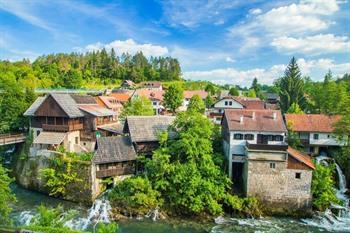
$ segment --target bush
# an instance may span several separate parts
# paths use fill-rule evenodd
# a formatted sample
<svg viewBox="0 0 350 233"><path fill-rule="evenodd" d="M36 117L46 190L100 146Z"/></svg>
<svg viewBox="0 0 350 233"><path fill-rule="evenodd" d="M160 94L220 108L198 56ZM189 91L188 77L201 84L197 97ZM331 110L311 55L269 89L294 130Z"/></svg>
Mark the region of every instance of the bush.
<svg viewBox="0 0 350 233"><path fill-rule="evenodd" d="M112 205L118 208L124 209L133 214L148 214L149 210L154 209L161 206L162 202L160 199L160 194L152 188L150 181L146 178L140 177L135 177L126 179L117 185L109 194L109 200L111 201Z"/></svg>
<svg viewBox="0 0 350 233"><path fill-rule="evenodd" d="M340 204L340 202L337 198L336 195L336 191L334 187L335 183L333 179L334 169L335 169L334 165L330 165L329 167L324 166L320 164L316 164L316 169L313 173L312 184L313 206L317 209L321 211L323 211L331 206L331 204Z"/></svg>
<svg viewBox="0 0 350 233"><path fill-rule="evenodd" d="M114 223L107 224L105 223L99 223L97 227L97 233L116 233L118 229L118 224Z"/></svg>

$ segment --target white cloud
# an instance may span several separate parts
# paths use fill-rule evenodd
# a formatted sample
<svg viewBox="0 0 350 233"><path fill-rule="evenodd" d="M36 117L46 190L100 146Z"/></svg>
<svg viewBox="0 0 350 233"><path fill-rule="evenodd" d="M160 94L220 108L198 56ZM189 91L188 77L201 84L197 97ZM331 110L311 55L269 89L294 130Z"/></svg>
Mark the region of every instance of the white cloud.
<svg viewBox="0 0 350 233"><path fill-rule="evenodd" d="M242 38L242 43L240 46L251 48L269 44L272 38L295 35L300 36L310 35L310 34L328 29L334 22L329 18L332 16L338 11L340 2L336 0L302 0L298 3L293 3L289 5L273 8L267 12L254 15L245 21L242 21L230 28L228 34L229 38ZM260 43L252 42L252 38L260 38ZM252 10L249 12L258 12L260 11Z"/></svg>
<svg viewBox="0 0 350 233"><path fill-rule="evenodd" d="M236 61L230 57L226 57L225 61L226 59L226 62L234 63Z"/></svg>
<svg viewBox="0 0 350 233"><path fill-rule="evenodd" d="M262 10L258 8L254 8L249 10L249 14L254 15L261 14L262 12Z"/></svg>
<svg viewBox="0 0 350 233"><path fill-rule="evenodd" d="M286 68L286 64L278 64L274 65L267 69L257 68L245 70L240 70L235 68L217 69L210 70L204 71L192 71L184 72L183 76L185 79L198 80L208 80L216 83L223 84L235 84L243 86L250 86L255 76L258 79L259 83L266 84L272 84L274 80L282 76ZM303 75L308 75L314 80L322 80L325 74L329 69L337 76L341 76L346 73L350 72L350 62L337 64L334 60L328 59L308 60L302 59L298 59L297 62Z"/></svg>
<svg viewBox="0 0 350 233"><path fill-rule="evenodd" d="M147 43L145 44L140 44L136 43L133 39L128 39L124 41L118 40L112 41L111 43L105 44L98 42L94 44L87 45L83 50L79 49L77 49L81 51L88 50L86 51L100 50L104 48L108 51L109 51L113 48L115 50L116 54L120 55L124 53L134 54L140 51L147 57L154 56L163 56L168 54L169 52L167 47L160 46Z"/></svg>
<svg viewBox="0 0 350 233"><path fill-rule="evenodd" d="M350 42L349 38L345 36L341 37L336 36L332 34L320 34L318 35L305 37L305 38L281 37L273 39L271 45L277 48L278 51L289 54L297 53L301 53L311 55L316 55L324 53L350 53Z"/></svg>

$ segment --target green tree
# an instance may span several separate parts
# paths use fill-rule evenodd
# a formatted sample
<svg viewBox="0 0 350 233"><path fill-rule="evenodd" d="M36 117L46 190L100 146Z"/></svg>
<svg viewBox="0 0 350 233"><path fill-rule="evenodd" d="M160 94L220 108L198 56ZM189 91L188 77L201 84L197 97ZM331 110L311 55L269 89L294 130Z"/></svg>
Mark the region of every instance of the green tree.
<svg viewBox="0 0 350 233"><path fill-rule="evenodd" d="M182 88L180 85L172 84L174 85L170 85L168 89L166 91L164 97L164 102L165 106L169 109L174 113L175 113L178 108L182 105L184 97Z"/></svg>
<svg viewBox="0 0 350 233"><path fill-rule="evenodd" d="M204 114L205 110L205 104L199 95L195 95L190 99L187 111L199 112L200 113Z"/></svg>
<svg viewBox="0 0 350 233"><path fill-rule="evenodd" d="M313 196L313 204L318 210L323 211L330 207L332 203L333 204L338 204L341 202L337 199L336 195L336 191L334 187L335 184L333 179L334 169L335 169L334 165L327 167L320 164L316 164L316 169L313 173L312 183L312 187L311 189Z"/></svg>
<svg viewBox="0 0 350 233"><path fill-rule="evenodd" d="M237 87L231 87L229 91L229 94L232 96L239 96L239 89L238 91Z"/></svg>
<svg viewBox="0 0 350 233"><path fill-rule="evenodd" d="M211 108L214 103L214 102L213 98L209 93L205 99L205 102L206 108L209 108L207 109Z"/></svg>
<svg viewBox="0 0 350 233"><path fill-rule="evenodd" d="M288 133L287 142L289 146L293 148L298 150L302 148L303 146L299 138L298 133L296 133L293 129L293 123L291 122L287 122L287 127Z"/></svg>
<svg viewBox="0 0 350 233"><path fill-rule="evenodd" d="M252 97L253 98L257 97L256 93L254 89L249 89L248 94L247 92L247 97Z"/></svg>
<svg viewBox="0 0 350 233"><path fill-rule="evenodd" d="M290 62L287 68L286 69L284 76L278 80L277 84L279 87L280 93L280 105L283 112L286 112L293 103L297 103L302 109L304 106L305 101L304 94L304 82L301 76L301 73L295 58L293 57Z"/></svg>
<svg viewBox="0 0 350 233"><path fill-rule="evenodd" d="M124 118L127 116L149 116L154 115L154 111L152 106L152 102L146 97L144 96L140 96L142 97L136 97L131 100L127 103L126 104L123 109L122 112L121 116Z"/></svg>
<svg viewBox="0 0 350 233"><path fill-rule="evenodd" d="M15 196L12 192L10 186L10 184L13 180L9 177L7 173L8 172L0 163L0 223L10 223L10 214L12 210L10 206L10 204L14 203L16 200Z"/></svg>
<svg viewBox="0 0 350 233"><path fill-rule="evenodd" d="M259 83L258 85L258 81L256 77L253 79L253 80L251 88L252 89L253 89L258 97L260 94L260 88L261 90Z"/></svg>
<svg viewBox="0 0 350 233"><path fill-rule="evenodd" d="M297 103L293 103L289 108L287 111L287 113L301 114L305 114L304 113Z"/></svg>

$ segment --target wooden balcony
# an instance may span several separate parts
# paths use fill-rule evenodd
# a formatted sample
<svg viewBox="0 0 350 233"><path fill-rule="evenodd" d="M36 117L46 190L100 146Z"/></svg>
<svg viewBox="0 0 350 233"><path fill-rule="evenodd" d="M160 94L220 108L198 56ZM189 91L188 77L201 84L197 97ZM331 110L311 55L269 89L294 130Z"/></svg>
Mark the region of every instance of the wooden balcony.
<svg viewBox="0 0 350 233"><path fill-rule="evenodd" d="M127 166L126 167L122 167L110 169L105 169L96 171L96 177L99 178L111 177L115 176L126 175L134 174L135 172L135 167Z"/></svg>
<svg viewBox="0 0 350 233"><path fill-rule="evenodd" d="M246 146L248 150L263 150L270 151L284 151L288 149L288 145L287 143L281 142L281 144L252 144L248 142L246 142Z"/></svg>
<svg viewBox="0 0 350 233"><path fill-rule="evenodd" d="M77 130L79 130L83 129L83 124L81 123L77 124L65 125L60 125L42 124L42 127L45 132L46 131L65 132Z"/></svg>

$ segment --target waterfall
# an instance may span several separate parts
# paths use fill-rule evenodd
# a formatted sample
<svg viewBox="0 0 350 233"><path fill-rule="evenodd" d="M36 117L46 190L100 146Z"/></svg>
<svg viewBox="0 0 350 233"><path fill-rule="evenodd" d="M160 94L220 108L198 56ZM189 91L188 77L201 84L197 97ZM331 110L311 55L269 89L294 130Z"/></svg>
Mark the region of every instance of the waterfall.
<svg viewBox="0 0 350 233"><path fill-rule="evenodd" d="M302 221L308 225L317 227L321 227L326 229L330 231L343 231L350 232L350 217L349 198L346 194L347 190L346 184L347 184L346 178L341 169L339 165L335 163L338 180L339 185L336 194L338 199L339 199L343 202L343 206L337 205L332 205L330 209L328 209L323 213L321 213L317 216L312 219L303 219ZM318 156L316 159L317 163L321 163L328 165L327 160L334 160L326 156ZM330 210L336 210L337 214L336 214Z"/></svg>

